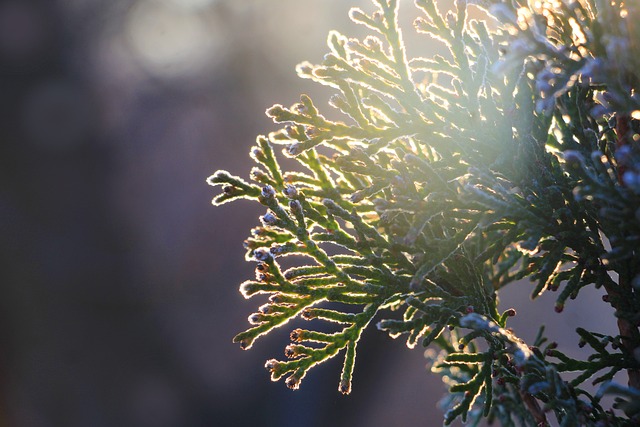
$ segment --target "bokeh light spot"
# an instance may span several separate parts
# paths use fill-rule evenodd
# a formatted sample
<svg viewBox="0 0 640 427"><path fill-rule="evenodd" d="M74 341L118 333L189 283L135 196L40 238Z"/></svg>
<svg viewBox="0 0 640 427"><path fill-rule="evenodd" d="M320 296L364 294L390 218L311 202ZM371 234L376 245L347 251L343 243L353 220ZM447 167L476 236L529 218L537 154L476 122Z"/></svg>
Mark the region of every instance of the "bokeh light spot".
<svg viewBox="0 0 640 427"><path fill-rule="evenodd" d="M178 6L178 2L170 1L147 0L138 2L130 11L126 24L126 33L128 42L133 54L149 72L164 77L192 76L213 66L224 49L222 33L211 16L200 12L193 6L199 4L204 5L205 0L190 0L185 3L193 7Z"/></svg>

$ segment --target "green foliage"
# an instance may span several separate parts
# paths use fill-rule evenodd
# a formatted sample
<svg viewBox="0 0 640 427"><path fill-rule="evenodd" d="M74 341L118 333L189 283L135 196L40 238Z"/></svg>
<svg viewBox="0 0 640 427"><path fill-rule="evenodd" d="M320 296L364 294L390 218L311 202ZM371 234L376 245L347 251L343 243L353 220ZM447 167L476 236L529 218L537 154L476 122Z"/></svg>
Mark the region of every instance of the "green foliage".
<svg viewBox="0 0 640 427"><path fill-rule="evenodd" d="M434 369L449 386L445 425L458 418L476 425L485 417L507 425L628 425L640 415L640 297L640 176L639 109L640 31L634 26L640 17L640 9L633 2L611 3L604 0L508 1L456 0L453 10L441 14L433 0L415 0L421 13L414 28L444 45L449 54L408 59L398 21L398 0L374 0L374 13L353 9L350 18L374 32L361 41L331 31L328 40L330 51L319 66L304 62L298 68L299 76L328 86L336 92L329 104L345 115L345 122L326 119L307 95L289 109L277 104L266 112L282 129L259 138L250 153L257 165L251 172L251 184L220 170L207 180L224 191L213 200L216 205L240 198L255 199L268 209L246 242L247 259L257 261L256 278L240 285L244 297L268 293L270 301L248 318L252 326L234 338L244 349L250 348L256 339L296 317L329 323L333 328L294 329L283 361L271 360L265 363L274 381L284 377L289 388L297 388L310 368L342 353L345 360L338 389L349 394L359 337L378 314L377 328L392 336L407 335L407 346L430 346ZM506 327L515 310L498 311L498 292L505 286L524 277L533 282L532 299L548 291L558 292L555 307L558 312L586 286L603 287L621 332L614 337L578 328L581 343L592 351L586 361L570 358L541 335L529 346ZM274 147L298 162L300 169L282 172ZM610 382L623 369L629 373L629 388ZM603 395L618 395L614 410L601 407ZM283 269L281 258L296 255L297 265ZM589 381L603 386L594 396L583 387ZM579 373L570 382L562 377L565 372ZM486 18L470 19L470 11Z"/></svg>

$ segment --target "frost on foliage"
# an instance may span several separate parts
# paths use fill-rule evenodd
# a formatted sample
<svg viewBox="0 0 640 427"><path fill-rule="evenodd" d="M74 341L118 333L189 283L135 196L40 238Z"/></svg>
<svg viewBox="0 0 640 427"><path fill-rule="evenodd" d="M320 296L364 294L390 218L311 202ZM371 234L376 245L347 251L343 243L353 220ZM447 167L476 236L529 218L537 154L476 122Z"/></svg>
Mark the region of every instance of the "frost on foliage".
<svg viewBox="0 0 640 427"><path fill-rule="evenodd" d="M614 391L629 397L640 383L640 362L632 356L640 346L638 293L640 225L639 109L637 98L640 43L634 21L639 16L635 2L609 3L603 0L539 1L456 0L451 11L441 12L432 0L418 0L415 30L445 47L446 54L409 58L397 23L398 1L374 0L374 12L352 9L349 17L372 33L361 41L332 31L328 38L329 52L320 64L302 63L296 68L300 77L325 85L334 92L329 105L343 114L343 120L329 120L306 94L293 106L273 105L266 114L282 127L266 136L259 136L249 153L256 164L247 181L219 170L207 181L223 190L212 202L218 205L241 198L252 199L265 206L264 214L245 242L247 260L256 262L255 277L240 286L246 299L264 293L269 300L248 318L251 327L234 338L246 350L261 336L297 317L315 322L292 331L282 359L265 363L274 381L284 377L288 387L297 389L310 368L340 354L344 361L338 389L350 393L359 337L371 322L394 338L404 334L408 346L431 346L433 366L449 387L445 418L447 424L458 418L477 424L484 417L509 425L545 425L553 418L563 425L595 425L604 418L614 425L636 415L609 413L599 404L602 394L592 395L583 388L584 382L607 383L621 370L629 371L631 387ZM593 352L586 361L571 359L541 334L529 346L505 325L516 310L499 311L497 295L503 287L524 277L532 281L532 299L548 291L557 292L555 309L559 312L587 286L602 287L619 320L620 336L608 336L578 328L579 340ZM294 159L299 167L284 171L279 162L283 156ZM570 382L560 374L578 372ZM281 260L294 255L294 263Z"/></svg>

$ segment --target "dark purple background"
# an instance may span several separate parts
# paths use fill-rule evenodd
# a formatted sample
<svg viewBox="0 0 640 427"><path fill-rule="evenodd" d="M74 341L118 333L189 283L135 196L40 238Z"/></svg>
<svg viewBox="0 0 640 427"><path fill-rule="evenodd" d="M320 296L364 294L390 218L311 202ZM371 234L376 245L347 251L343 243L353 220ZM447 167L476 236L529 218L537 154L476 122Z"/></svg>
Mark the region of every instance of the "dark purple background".
<svg viewBox="0 0 640 427"><path fill-rule="evenodd" d="M214 209L209 203L215 192L204 180L219 167L246 177L251 164L247 154L257 134L276 129L262 112L273 103L293 104L302 92L313 94L324 111L330 91L295 77L294 65L302 60L321 61L327 32L334 27L349 35L363 33L347 20L348 3L359 3L369 11L369 3L334 0L64 0L0 0L0 257L2 276L0 311L0 424L13 427L76 426L340 426L439 425L441 415L435 404L444 390L438 379L427 373L421 349L406 350L401 339L394 341L372 329L360 345L353 394L345 398L337 392L340 359L312 370L297 393L270 381L263 365L267 358L281 358L290 327L259 341L246 353L230 340L248 324L246 318L262 301L245 301L237 291L239 283L253 275L253 266L244 261L242 243L263 209L245 201ZM552 334L559 335L590 319L594 329L604 330L598 315L569 307L563 316L554 315L549 300L530 309L548 320ZM531 288L523 283L510 299L518 310ZM530 315L519 315L513 325L532 323ZM423 36L419 41L428 50L433 42ZM412 12L409 1L403 1L404 13ZM522 333L530 339L535 332L531 327Z"/></svg>

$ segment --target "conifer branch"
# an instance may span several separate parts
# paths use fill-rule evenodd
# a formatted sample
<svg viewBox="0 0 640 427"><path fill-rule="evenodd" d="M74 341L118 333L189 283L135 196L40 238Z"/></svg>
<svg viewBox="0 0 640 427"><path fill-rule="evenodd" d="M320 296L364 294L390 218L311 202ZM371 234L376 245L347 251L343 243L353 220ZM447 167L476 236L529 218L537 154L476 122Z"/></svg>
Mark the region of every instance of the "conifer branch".
<svg viewBox="0 0 640 427"><path fill-rule="evenodd" d="M216 206L242 197L260 202L267 210L245 244L248 260L257 262L256 277L241 284L242 295L269 294L269 301L248 318L252 326L233 339L247 349L259 337L297 317L329 323L334 331L294 329L283 361L269 360L266 365L274 381L286 377L286 385L297 389L310 368L345 352L338 390L351 393L358 342L364 329L378 316L377 327L394 338L406 334L407 347L429 346L433 368L447 383L445 425L459 419L476 425L485 418L507 425L626 425L638 421L640 382L640 141L640 33L634 24L640 17L636 3L599 0L524 1L456 0L453 9L442 13L433 0L416 0L421 16L414 22L415 30L441 43L448 53L409 59L398 20L398 0L373 0L374 13L351 9L350 19L374 32L363 40L350 39L333 30L328 37L329 52L320 64L301 63L297 74L336 91L329 104L344 115L344 121L328 120L306 94L291 108L276 104L266 112L282 128L258 139L250 154L256 164L249 182L219 170L207 182L223 189L212 201ZM614 336L578 328L580 343L591 354L584 361L569 357L557 343L548 343L542 332L529 346L506 326L515 309L499 310L498 294L504 287L523 278L532 282L531 298L557 291L555 310L560 312L587 287L603 288L620 333ZM276 146L299 164L296 170L282 171ZM629 376L628 388L612 382L616 373L625 370ZM282 271L279 258L294 256L300 264ZM602 398L609 393L619 397L613 409L602 408ZM472 7L485 14L485 20L469 19ZM585 386L590 382L601 387L594 395ZM578 373L572 380L565 379L568 372Z"/></svg>

